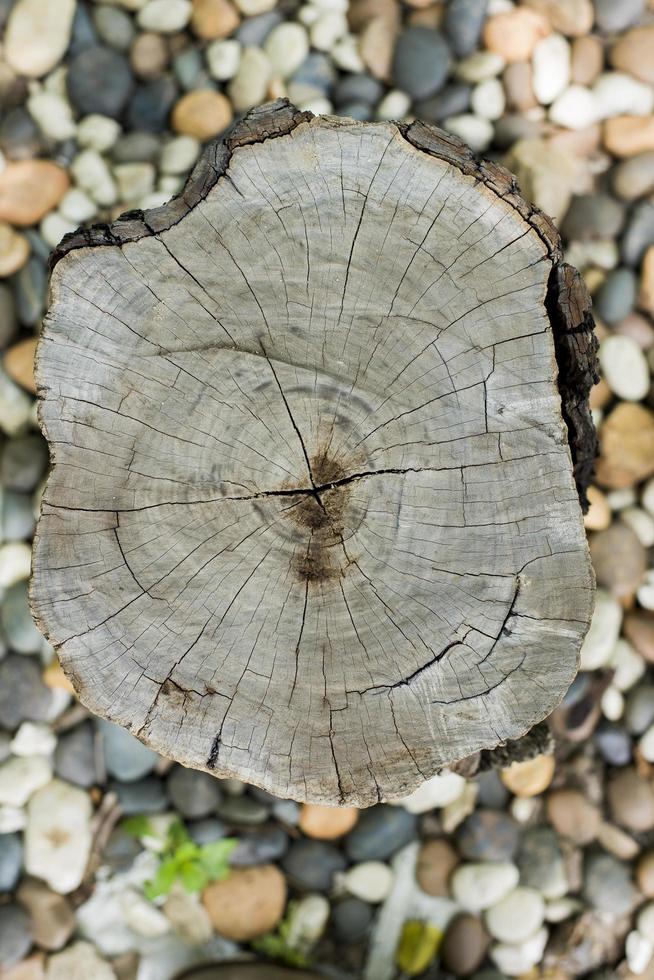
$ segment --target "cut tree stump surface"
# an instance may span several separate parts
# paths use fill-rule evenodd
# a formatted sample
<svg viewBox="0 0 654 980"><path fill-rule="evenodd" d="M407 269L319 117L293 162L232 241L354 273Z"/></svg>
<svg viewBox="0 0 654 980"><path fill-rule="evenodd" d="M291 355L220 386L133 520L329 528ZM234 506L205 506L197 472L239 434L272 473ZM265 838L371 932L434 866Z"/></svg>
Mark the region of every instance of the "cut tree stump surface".
<svg viewBox="0 0 654 980"><path fill-rule="evenodd" d="M44 496L34 555L33 609L87 707L123 725L153 748L190 766L256 783L282 797L362 806L404 796L439 768L526 732L557 705L572 680L591 612L593 583L580 508L596 447L586 397L595 375L595 345L587 295L576 272L561 263L558 235L548 219L525 203L505 170L476 160L461 142L427 125L314 118L281 101L252 112L224 141L207 148L181 197L162 208L68 236L54 255L50 304L37 359L41 422L55 461Z"/></svg>

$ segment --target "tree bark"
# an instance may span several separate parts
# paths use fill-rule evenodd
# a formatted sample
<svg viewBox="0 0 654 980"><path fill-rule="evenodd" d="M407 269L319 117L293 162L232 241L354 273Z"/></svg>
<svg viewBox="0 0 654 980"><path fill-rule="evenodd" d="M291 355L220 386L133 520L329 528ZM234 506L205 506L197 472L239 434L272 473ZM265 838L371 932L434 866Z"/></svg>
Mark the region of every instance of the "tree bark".
<svg viewBox="0 0 654 980"><path fill-rule="evenodd" d="M50 307L36 359L41 421L54 459L35 540L33 610L85 705L186 765L245 779L284 797L362 806L404 796L440 768L523 735L558 704L574 676L592 605L593 580L581 516L596 446L587 395L597 374L588 296L576 272L562 263L558 234L548 219L521 199L512 177L433 126L311 117L282 101L251 112L223 142L208 147L180 197L166 206L68 236L53 255Z"/></svg>

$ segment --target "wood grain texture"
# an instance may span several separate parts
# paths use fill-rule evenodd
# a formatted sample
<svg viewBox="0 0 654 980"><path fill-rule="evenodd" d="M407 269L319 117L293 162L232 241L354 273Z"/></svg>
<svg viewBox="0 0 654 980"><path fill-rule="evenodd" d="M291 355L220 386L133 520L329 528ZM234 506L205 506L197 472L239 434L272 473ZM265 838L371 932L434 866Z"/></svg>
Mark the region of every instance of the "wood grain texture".
<svg viewBox="0 0 654 980"><path fill-rule="evenodd" d="M54 256L49 310L37 358L40 418L54 457L35 543L32 607L85 705L126 727L162 754L218 775L234 775L294 799L361 805L404 796L445 765L521 736L557 705L572 679L591 611L593 582L580 509L594 447L586 396L595 371L592 323L580 279L561 260L557 233L549 221L522 201L510 176L433 127L312 117L281 101L251 113L222 144L209 146L180 198L162 208L68 237Z"/></svg>

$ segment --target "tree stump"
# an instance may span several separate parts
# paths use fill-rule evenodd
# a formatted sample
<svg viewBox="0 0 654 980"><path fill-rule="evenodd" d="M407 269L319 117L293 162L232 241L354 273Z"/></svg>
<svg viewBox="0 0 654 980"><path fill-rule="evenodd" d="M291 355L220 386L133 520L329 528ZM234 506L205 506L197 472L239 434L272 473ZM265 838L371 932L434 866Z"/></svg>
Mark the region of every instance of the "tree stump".
<svg viewBox="0 0 654 980"><path fill-rule="evenodd" d="M315 118L281 101L251 112L223 142L208 146L181 196L164 207L68 236L53 256L50 305L36 361L41 423L55 462L44 496L34 555L33 608L81 699L91 710L123 725L160 753L219 776L234 775L287 798L363 806L405 795L445 765L522 735L554 709L574 677L591 610L593 583L580 508L596 447L586 398L595 373L595 345L587 295L575 271L562 263L558 236L549 220L522 200L510 175L494 164L478 161L460 141L428 125Z"/></svg>

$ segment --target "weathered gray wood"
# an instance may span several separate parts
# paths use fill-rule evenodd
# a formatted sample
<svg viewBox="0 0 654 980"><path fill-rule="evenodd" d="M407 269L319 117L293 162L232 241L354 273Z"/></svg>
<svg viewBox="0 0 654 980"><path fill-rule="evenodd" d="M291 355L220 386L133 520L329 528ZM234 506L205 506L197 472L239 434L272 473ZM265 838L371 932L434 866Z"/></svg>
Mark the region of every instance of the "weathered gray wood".
<svg viewBox="0 0 654 980"><path fill-rule="evenodd" d="M570 446L583 456L594 361L592 326L578 278L561 263L557 234L547 219L526 205L503 170L475 161L463 145L431 127L310 117L281 102L254 112L224 143L209 148L178 202L66 239L55 256L50 302L37 362L41 422L54 456L35 545L32 607L84 703L184 764L256 783L284 797L361 805L405 795L442 766L522 735L557 705L572 679L591 611L593 582L581 517L587 460L576 488ZM577 350L558 388L555 347Z"/></svg>

